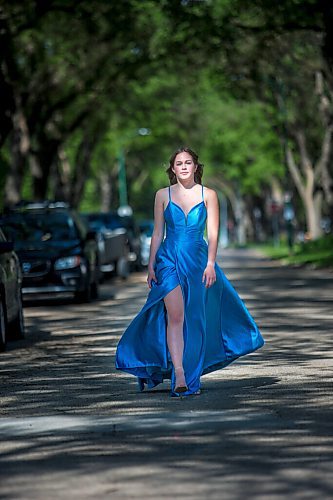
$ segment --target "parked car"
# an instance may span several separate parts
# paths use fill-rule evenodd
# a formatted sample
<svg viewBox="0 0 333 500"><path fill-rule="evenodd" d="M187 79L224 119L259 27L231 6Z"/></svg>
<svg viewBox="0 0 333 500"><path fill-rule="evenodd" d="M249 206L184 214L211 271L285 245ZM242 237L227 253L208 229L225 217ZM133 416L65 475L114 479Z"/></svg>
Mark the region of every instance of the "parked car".
<svg viewBox="0 0 333 500"><path fill-rule="evenodd" d="M151 242L151 238L153 233L154 225L154 220L141 220L139 223L140 234L141 244L141 261L143 266L147 266L149 261L150 250Z"/></svg>
<svg viewBox="0 0 333 500"><path fill-rule="evenodd" d="M14 248L19 258L22 267L23 277L22 291L24 296L31 296L35 294L55 294L72 293L79 302L87 302L98 295L99 270L97 260L97 246L94 232L89 232L76 212L65 203L44 201L40 203L23 203L9 210L0 217L0 225L9 240L14 242Z"/></svg>
<svg viewBox="0 0 333 500"><path fill-rule="evenodd" d="M0 352L5 349L6 343L9 338L16 339L24 337L24 323L22 301L21 291L22 279L21 267L17 256L13 250L14 246L12 242L7 241L4 234L0 228Z"/></svg>
<svg viewBox="0 0 333 500"><path fill-rule="evenodd" d="M113 272L123 279L127 279L129 272L129 263L128 256L129 250L128 241L128 237L126 229L122 227L115 227L114 218L108 214L102 213L84 213L80 215L88 226L90 230L95 231L98 249L99 266L101 271L106 274Z"/></svg>
<svg viewBox="0 0 333 500"><path fill-rule="evenodd" d="M129 248L129 258L132 269L138 271L142 270L143 264L141 260L141 245L140 230L135 218L131 215L130 215L120 217L120 221L126 229L128 234Z"/></svg>
<svg viewBox="0 0 333 500"><path fill-rule="evenodd" d="M139 270L141 267L141 250L140 233L139 228L133 216L121 216L115 211L104 213L96 213L86 214L91 224L101 224L105 228L112 231L122 229L126 229L127 239L127 258L130 264L131 269Z"/></svg>

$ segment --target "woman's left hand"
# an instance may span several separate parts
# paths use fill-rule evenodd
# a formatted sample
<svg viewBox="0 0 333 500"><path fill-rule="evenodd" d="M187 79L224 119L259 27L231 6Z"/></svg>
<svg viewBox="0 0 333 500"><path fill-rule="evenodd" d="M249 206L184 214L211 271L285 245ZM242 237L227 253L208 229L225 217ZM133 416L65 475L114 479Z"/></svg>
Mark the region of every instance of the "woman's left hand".
<svg viewBox="0 0 333 500"><path fill-rule="evenodd" d="M203 274L202 281L203 283L206 282L205 285L206 288L208 288L212 286L216 281L216 275L215 271L214 264L209 263L206 267Z"/></svg>

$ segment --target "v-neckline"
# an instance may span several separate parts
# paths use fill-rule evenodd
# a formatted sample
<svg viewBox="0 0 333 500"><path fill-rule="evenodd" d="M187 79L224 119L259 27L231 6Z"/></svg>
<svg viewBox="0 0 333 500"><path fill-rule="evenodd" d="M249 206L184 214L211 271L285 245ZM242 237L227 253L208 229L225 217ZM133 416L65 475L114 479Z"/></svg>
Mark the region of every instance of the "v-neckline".
<svg viewBox="0 0 333 500"><path fill-rule="evenodd" d="M202 200L193 206L191 208L186 214L184 210L183 210L181 206L174 202L172 201L174 200L169 200L169 203L171 203L177 207L181 210L185 217L186 220L189 214L190 214L192 210L201 204L204 203L204 200Z"/></svg>
<svg viewBox="0 0 333 500"><path fill-rule="evenodd" d="M182 213L184 215L185 221L186 226L189 214L197 207L203 204L204 204L205 207L203 195L203 184L202 186L202 197L203 199L199 202L192 206L190 210L186 213L185 212L182 207L173 201L171 197L170 186L169 187L169 201L167 205L164 210L164 212L166 211L167 207L171 204L175 205Z"/></svg>
<svg viewBox="0 0 333 500"><path fill-rule="evenodd" d="M204 204L205 207L204 200L202 200L193 206L191 208L187 214L185 214L184 210L178 204L174 202L170 199L165 209L164 208L164 212L166 211L170 204L172 204L178 208L182 213L184 217L186 227L187 225L188 217L191 212L197 207L202 204Z"/></svg>

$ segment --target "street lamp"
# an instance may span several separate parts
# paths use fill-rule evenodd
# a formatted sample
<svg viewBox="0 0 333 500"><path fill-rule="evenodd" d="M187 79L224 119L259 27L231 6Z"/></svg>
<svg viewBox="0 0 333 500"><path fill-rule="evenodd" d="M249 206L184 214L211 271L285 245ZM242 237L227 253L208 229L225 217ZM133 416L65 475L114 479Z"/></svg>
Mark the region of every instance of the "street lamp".
<svg viewBox="0 0 333 500"><path fill-rule="evenodd" d="M132 215L132 208L128 204L127 178L126 177L126 166L124 149L122 146L119 150L118 159L118 181L119 203L118 214L122 216L127 215ZM137 130L135 135L145 136L150 135L151 131L149 128L142 127Z"/></svg>
<svg viewBox="0 0 333 500"><path fill-rule="evenodd" d="M128 206L127 185L126 174L125 157L123 148L120 148L118 159L118 178L119 200L119 206Z"/></svg>

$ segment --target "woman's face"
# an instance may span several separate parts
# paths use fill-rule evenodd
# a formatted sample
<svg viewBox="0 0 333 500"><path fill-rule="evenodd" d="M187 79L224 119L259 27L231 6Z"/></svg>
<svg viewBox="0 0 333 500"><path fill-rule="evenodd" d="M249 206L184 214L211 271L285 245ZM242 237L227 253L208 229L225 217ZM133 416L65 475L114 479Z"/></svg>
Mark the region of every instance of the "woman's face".
<svg viewBox="0 0 333 500"><path fill-rule="evenodd" d="M186 152L182 152L175 157L174 164L172 169L175 174L178 178L186 180L194 177L194 173L197 167L194 162L192 156Z"/></svg>

